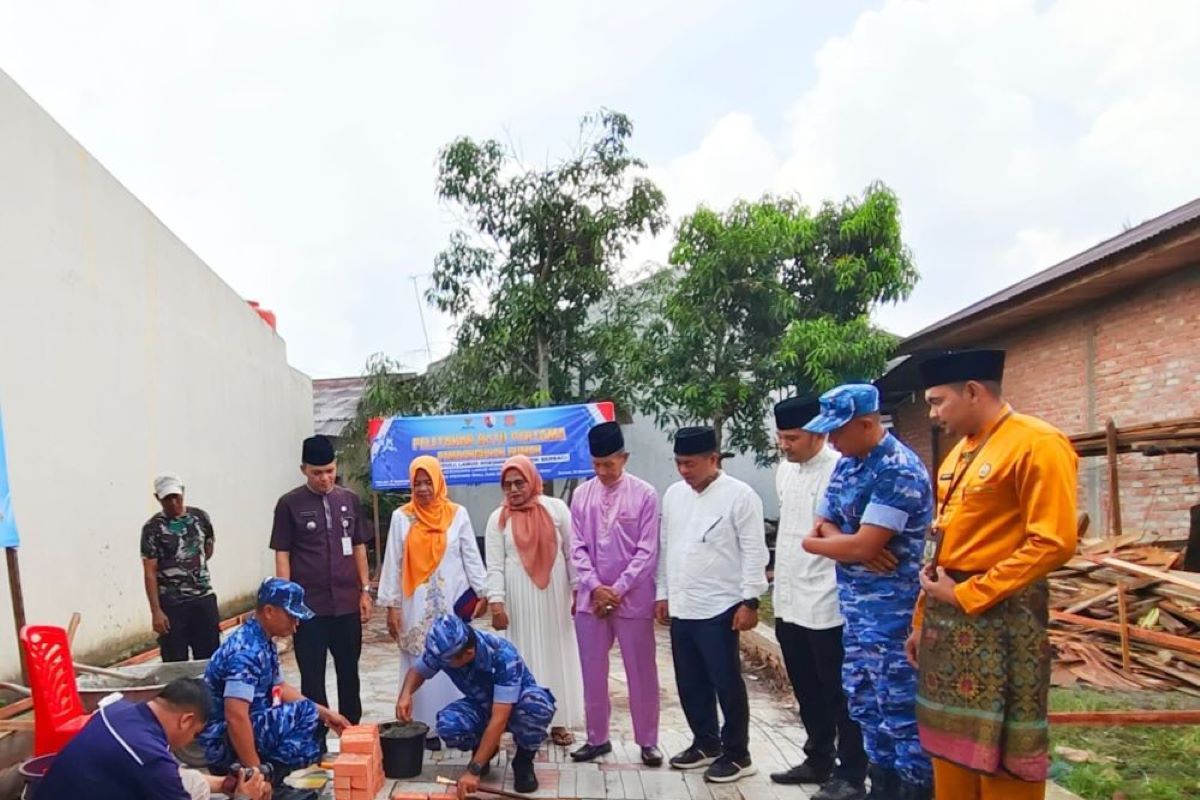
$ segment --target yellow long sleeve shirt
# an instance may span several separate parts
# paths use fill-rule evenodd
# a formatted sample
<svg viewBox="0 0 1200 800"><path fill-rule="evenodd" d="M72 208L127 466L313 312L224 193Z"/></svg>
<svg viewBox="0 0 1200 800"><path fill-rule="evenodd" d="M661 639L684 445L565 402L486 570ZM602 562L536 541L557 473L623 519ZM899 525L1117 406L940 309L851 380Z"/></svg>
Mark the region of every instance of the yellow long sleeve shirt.
<svg viewBox="0 0 1200 800"><path fill-rule="evenodd" d="M977 453L980 444L999 419L975 437L964 437L945 458L937 476L938 522L943 537L937 564L947 570L975 573L956 587L955 594L964 611L973 615L983 612L1027 586L1039 580L1071 558L1076 549L1077 467L1078 459L1066 435L1047 423L1034 417L1014 413L995 430ZM925 599L923 595L913 618L919 628ZM957 470L966 470L947 500Z"/></svg>

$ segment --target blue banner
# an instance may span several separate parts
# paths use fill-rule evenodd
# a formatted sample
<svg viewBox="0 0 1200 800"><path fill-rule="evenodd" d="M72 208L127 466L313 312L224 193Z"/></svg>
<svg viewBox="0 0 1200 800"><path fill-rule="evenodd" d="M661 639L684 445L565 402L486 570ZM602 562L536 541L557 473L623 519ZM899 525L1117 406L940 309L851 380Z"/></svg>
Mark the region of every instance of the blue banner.
<svg viewBox="0 0 1200 800"><path fill-rule="evenodd" d="M372 487L377 491L409 489L409 465L416 456L431 455L439 459L448 485L499 483L502 462L513 455L524 454L532 460L545 480L592 476L592 469L587 434L592 426L615 418L612 402L446 416L396 417L375 421L371 426L371 467Z"/></svg>
<svg viewBox="0 0 1200 800"><path fill-rule="evenodd" d="M15 518L13 514L11 493L8 478L2 413L0 413L0 547L19 547L19 539Z"/></svg>

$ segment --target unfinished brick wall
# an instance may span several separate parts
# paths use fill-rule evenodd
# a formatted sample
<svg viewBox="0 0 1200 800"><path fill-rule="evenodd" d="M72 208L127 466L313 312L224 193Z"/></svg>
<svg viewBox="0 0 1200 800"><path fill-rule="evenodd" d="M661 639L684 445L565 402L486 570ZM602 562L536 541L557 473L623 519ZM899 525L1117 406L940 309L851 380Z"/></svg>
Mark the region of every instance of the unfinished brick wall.
<svg viewBox="0 0 1200 800"><path fill-rule="evenodd" d="M1005 394L1018 410L1041 417L1069 434L1101 429L1110 415L1120 427L1200 414L1200 264L1135 290L979 344L1007 349ZM1188 532L1190 507L1200 502L1200 482L1195 455L1151 457L1124 455L1118 461L1124 531L1147 530L1178 538ZM1092 532L1106 530L1109 511L1108 467L1103 457L1080 461L1080 507L1092 514ZM897 432L928 460L931 448L924 403L903 406L894 416ZM943 454L952 443L941 444Z"/></svg>

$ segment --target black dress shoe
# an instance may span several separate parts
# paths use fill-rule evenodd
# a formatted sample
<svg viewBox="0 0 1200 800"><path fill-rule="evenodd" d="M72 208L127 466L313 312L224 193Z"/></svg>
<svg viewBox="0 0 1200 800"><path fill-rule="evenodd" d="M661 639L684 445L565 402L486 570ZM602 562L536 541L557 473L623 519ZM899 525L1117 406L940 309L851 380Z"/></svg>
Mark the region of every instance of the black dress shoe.
<svg viewBox="0 0 1200 800"><path fill-rule="evenodd" d="M810 761L806 761L783 772L773 773L769 776L771 781L777 784L788 785L813 784L823 784L828 781L832 773L832 769L821 770L814 767Z"/></svg>
<svg viewBox="0 0 1200 800"><path fill-rule="evenodd" d="M587 762L608 754L612 753L612 746L610 741L605 743L596 745L586 744L574 751L570 754L573 761L578 762Z"/></svg>
<svg viewBox="0 0 1200 800"><path fill-rule="evenodd" d="M641 747L641 757L643 764L649 767L660 767L663 763L664 759L661 750L655 746Z"/></svg>

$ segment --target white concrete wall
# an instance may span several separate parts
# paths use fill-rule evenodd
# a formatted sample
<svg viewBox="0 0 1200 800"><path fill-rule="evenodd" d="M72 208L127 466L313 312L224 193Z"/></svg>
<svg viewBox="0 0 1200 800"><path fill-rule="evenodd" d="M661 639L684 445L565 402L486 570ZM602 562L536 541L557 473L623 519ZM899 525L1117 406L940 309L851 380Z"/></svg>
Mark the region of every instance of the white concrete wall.
<svg viewBox="0 0 1200 800"><path fill-rule="evenodd" d="M156 510L151 481L159 471L177 471L188 483L187 501L210 512L218 535L211 570L222 603L248 596L273 566L267 543L273 506L278 495L299 483L299 442L312 431L311 382L287 364L285 344L227 285L18 87L0 71L0 402L3 406L14 507L22 539L20 558L28 621L64 625L74 610L84 615L75 648L84 654L151 636L138 550L140 526ZM13 675L19 668L5 577L0 573L0 673Z"/></svg>

